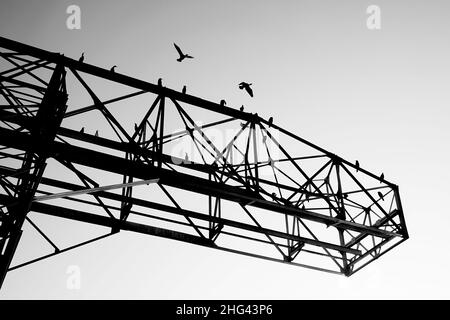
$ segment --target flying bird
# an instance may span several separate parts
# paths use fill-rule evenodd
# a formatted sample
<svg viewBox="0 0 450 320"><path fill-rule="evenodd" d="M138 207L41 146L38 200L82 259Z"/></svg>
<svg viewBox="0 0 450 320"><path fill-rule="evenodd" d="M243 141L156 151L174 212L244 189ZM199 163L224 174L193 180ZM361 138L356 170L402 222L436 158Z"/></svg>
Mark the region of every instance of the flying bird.
<svg viewBox="0 0 450 320"><path fill-rule="evenodd" d="M84 57L85 59L84 55L84 51L79 59L79 62L83 63L84 61Z"/></svg>
<svg viewBox="0 0 450 320"><path fill-rule="evenodd" d="M177 60L178 62L182 62L185 58L189 58L191 59L194 57L188 54L184 54L180 48L179 46L174 43L174 45L179 55L179 58Z"/></svg>
<svg viewBox="0 0 450 320"><path fill-rule="evenodd" d="M115 72L115 68L118 66L115 65L109 70L114 73Z"/></svg>
<svg viewBox="0 0 450 320"><path fill-rule="evenodd" d="M253 91L250 86L253 84L251 83L241 82L239 85L239 89L243 90L244 88L250 96L253 97Z"/></svg>

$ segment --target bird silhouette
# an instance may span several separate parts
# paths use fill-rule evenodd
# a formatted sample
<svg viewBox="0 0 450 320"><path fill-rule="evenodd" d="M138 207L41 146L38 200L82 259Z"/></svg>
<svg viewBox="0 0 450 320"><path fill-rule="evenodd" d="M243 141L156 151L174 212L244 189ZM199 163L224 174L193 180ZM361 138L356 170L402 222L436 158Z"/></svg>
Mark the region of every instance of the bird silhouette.
<svg viewBox="0 0 450 320"><path fill-rule="evenodd" d="M272 125L273 121L273 117L270 117L268 121L270 127Z"/></svg>
<svg viewBox="0 0 450 320"><path fill-rule="evenodd" d="M378 192L378 195L380 198L381 199L384 201L384 197L382 193L380 192Z"/></svg>
<svg viewBox="0 0 450 320"><path fill-rule="evenodd" d="M98 137L98 130L96 130L95 135L95 137Z"/></svg>
<svg viewBox="0 0 450 320"><path fill-rule="evenodd" d="M162 78L159 78L158 81L158 86L162 86Z"/></svg>
<svg viewBox="0 0 450 320"><path fill-rule="evenodd" d="M239 89L243 90L244 88L250 96L253 97L253 91L250 86L253 84L251 83L241 82L239 85Z"/></svg>
<svg viewBox="0 0 450 320"><path fill-rule="evenodd" d="M188 54L184 54L180 48L179 46L174 43L174 45L179 55L179 58L177 60L178 62L182 62L185 58L189 58L191 59L194 57Z"/></svg>
<svg viewBox="0 0 450 320"><path fill-rule="evenodd" d="M302 205L302 210L305 210L305 205Z"/></svg>
<svg viewBox="0 0 450 320"><path fill-rule="evenodd" d="M185 94L186 94L186 86L183 86L182 93Z"/></svg>
<svg viewBox="0 0 450 320"><path fill-rule="evenodd" d="M135 122L134 124L134 127L135 131L138 131L138 126Z"/></svg>
<svg viewBox="0 0 450 320"><path fill-rule="evenodd" d="M223 98L220 102L221 107L222 106L226 106L226 102Z"/></svg>
<svg viewBox="0 0 450 320"><path fill-rule="evenodd" d="M356 160L355 164L357 171L359 171L360 165L359 166L359 162L360 161Z"/></svg>
<svg viewBox="0 0 450 320"><path fill-rule="evenodd" d="M85 128L83 126L80 131L80 133L84 133Z"/></svg>
<svg viewBox="0 0 450 320"><path fill-rule="evenodd" d="M240 111L244 111L244 106L242 105L241 104Z"/></svg>
<svg viewBox="0 0 450 320"><path fill-rule="evenodd" d="M85 58L84 55L84 51L79 59L79 62L83 63Z"/></svg>
<svg viewBox="0 0 450 320"><path fill-rule="evenodd" d="M118 66L115 65L109 70L114 73L115 72L115 68Z"/></svg>
<svg viewBox="0 0 450 320"><path fill-rule="evenodd" d="M381 174L379 180L380 178L380 184L384 179L384 173Z"/></svg>

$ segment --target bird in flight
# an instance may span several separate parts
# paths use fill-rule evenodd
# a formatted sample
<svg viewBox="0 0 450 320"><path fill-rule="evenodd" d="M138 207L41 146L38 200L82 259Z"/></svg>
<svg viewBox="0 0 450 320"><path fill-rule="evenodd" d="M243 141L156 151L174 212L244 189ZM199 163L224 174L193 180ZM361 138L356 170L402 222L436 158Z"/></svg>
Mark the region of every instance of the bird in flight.
<svg viewBox="0 0 450 320"><path fill-rule="evenodd" d="M250 96L253 97L253 91L250 86L253 84L251 83L241 82L239 85L239 89L245 89Z"/></svg>
<svg viewBox="0 0 450 320"><path fill-rule="evenodd" d="M179 62L181 62L186 58L190 58L190 59L194 58L194 57L188 54L184 54L178 45L174 43L174 45L180 57L176 60Z"/></svg>
<svg viewBox="0 0 450 320"><path fill-rule="evenodd" d="M85 59L84 55L84 51L79 59L79 62L83 63L84 61L84 57Z"/></svg>

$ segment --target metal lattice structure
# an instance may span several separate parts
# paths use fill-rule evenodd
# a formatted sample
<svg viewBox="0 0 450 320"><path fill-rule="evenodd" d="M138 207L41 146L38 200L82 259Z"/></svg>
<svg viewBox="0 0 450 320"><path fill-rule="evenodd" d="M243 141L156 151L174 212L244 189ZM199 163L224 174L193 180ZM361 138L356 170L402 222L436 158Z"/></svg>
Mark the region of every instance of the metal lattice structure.
<svg viewBox="0 0 450 320"><path fill-rule="evenodd" d="M164 87L162 83L154 84L0 37L0 284L9 271L125 230L173 239L208 247L335 273L350 275L382 255L408 238L398 187L378 175L374 174L287 131L260 116ZM53 217L52 221L79 222L98 226L103 233L85 241L62 248L46 229L50 223L39 221L44 217ZM53 247L50 253L12 266L11 262L22 234L25 223Z"/></svg>

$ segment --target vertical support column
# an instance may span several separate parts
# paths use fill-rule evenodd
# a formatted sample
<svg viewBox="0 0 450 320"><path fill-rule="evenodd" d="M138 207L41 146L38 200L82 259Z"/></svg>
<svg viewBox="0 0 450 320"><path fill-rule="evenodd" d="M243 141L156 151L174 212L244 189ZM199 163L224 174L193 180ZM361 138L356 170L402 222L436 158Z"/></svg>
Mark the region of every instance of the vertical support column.
<svg viewBox="0 0 450 320"><path fill-rule="evenodd" d="M396 185L392 185L392 188L394 192L395 201L397 206L397 208L399 211L399 216L401 229L400 231L404 238L407 239L409 238L409 234L406 225L406 223L403 212L403 209L399 193L399 187Z"/></svg>
<svg viewBox="0 0 450 320"><path fill-rule="evenodd" d="M259 185L258 160L258 151L256 137L256 127L255 123L252 123L251 127L251 131L253 140L254 162L254 187L256 192L259 192Z"/></svg>
<svg viewBox="0 0 450 320"><path fill-rule="evenodd" d="M66 110L67 94L65 84L65 75L66 73L62 64L57 64L54 70L32 125L30 129L30 142L20 170L22 172L17 182L17 191L14 195L13 200L5 206L8 211L8 222L0 227L0 288L3 283L21 237L23 224L27 214L30 210L31 204L45 169L46 161L49 156L49 144L55 139L57 131L60 125Z"/></svg>
<svg viewBox="0 0 450 320"><path fill-rule="evenodd" d="M337 194L338 206L338 213L337 218L342 220L346 219L344 199L342 191L342 187L340 173L340 167L341 163L336 159L334 159L334 164L336 169L336 173L338 186ZM349 276L351 271L348 266L347 254L345 252L341 252L342 257L343 261L343 271L345 275ZM336 227L338 231L340 244L343 248L345 246L344 229L337 225Z"/></svg>
<svg viewBox="0 0 450 320"><path fill-rule="evenodd" d="M164 123L165 103L165 97L161 96L160 104L159 109L159 127L158 148L158 159L159 157L158 164L158 165L159 170L162 166L163 145L164 129Z"/></svg>
<svg viewBox="0 0 450 320"><path fill-rule="evenodd" d="M208 197L208 206L209 216L212 217L221 218L221 203L220 198L209 196ZM209 222L209 239L213 241L215 241L219 235L223 227L223 224L215 222L211 219ZM211 174L209 174L209 175L209 180L213 179Z"/></svg>
<svg viewBox="0 0 450 320"><path fill-rule="evenodd" d="M122 188L122 193L123 199L121 203L120 218L121 221L125 221L128 217L130 213L132 206L132 204L130 200L132 196L132 186L128 186L124 188ZM131 176L124 175L123 180L124 184L133 182L133 177ZM132 155L131 153L127 152L125 156L126 160L131 161L136 160L136 156ZM118 232L121 230L118 228L113 228L112 232Z"/></svg>

